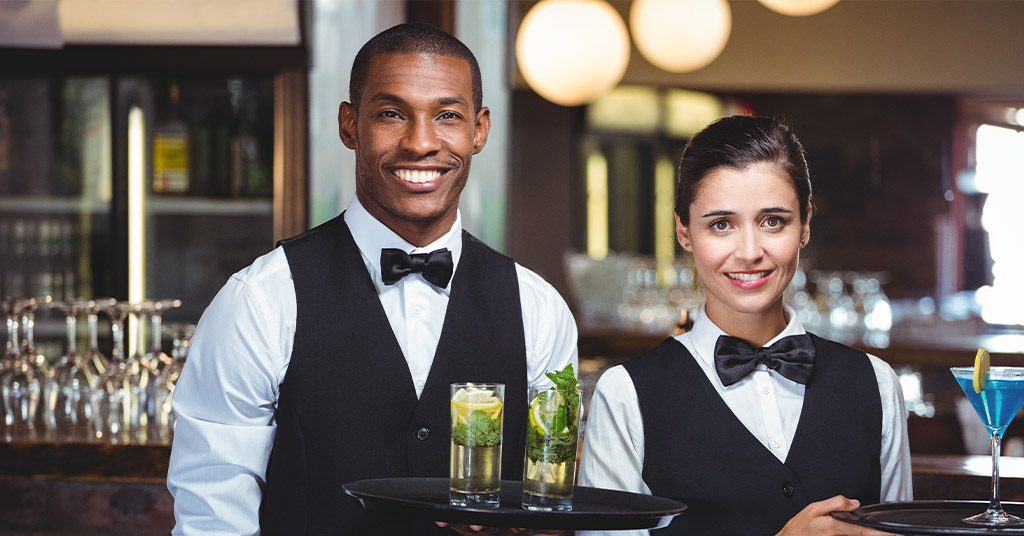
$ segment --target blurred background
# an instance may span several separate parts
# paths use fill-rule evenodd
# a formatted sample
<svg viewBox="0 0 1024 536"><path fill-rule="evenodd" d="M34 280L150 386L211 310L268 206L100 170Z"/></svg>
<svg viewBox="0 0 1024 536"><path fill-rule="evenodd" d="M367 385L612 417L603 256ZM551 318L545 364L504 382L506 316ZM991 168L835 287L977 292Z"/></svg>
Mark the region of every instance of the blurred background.
<svg viewBox="0 0 1024 536"><path fill-rule="evenodd" d="M126 303L179 299L162 317L173 324L195 323L224 280L284 239L338 215L354 194L354 157L337 139L337 107L347 96L349 69L359 47L377 32L408 19L436 24L467 42L479 60L493 128L486 148L475 159L461 207L467 229L549 280L568 300L580 326L581 383L590 390L602 371L688 326L703 300L689 260L674 241L674 167L689 137L714 118L738 113L774 116L791 125L805 146L814 188L813 232L789 299L810 331L854 345L885 359L900 373L907 401L915 468L940 459L987 453L986 437L958 419L958 390L947 367L970 364L979 345L990 349L995 364L1018 363L1024 355L1024 266L1018 210L1024 200L1024 40L1024 2L1013 0L542 0L9 0L0 2L0 296L14 300L50 296L54 303L108 297ZM162 483L168 449L166 437L136 445L77 445L45 438L0 443L0 499L0 529L112 534L100 511L128 533L165 533L172 520ZM67 349L65 312L42 306L34 315L34 350L53 368ZM947 490L974 482L963 457L938 477ZM127 317L130 348L153 338L142 315ZM99 315L99 351L109 356L114 347L110 315ZM1003 453L1024 455L1023 433L1010 426ZM1024 492L1004 464L1004 500ZM86 514L77 503L84 496L100 505ZM84 346L90 335L83 320L75 332ZM133 488L108 484L110 478L134 481ZM926 499L929 482L922 479L918 496Z"/></svg>

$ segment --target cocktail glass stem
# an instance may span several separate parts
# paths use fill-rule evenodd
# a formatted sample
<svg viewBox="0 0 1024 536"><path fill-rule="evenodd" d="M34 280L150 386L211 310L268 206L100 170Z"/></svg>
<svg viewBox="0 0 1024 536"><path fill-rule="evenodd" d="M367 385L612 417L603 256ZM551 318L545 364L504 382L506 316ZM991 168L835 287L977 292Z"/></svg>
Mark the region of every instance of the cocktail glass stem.
<svg viewBox="0 0 1024 536"><path fill-rule="evenodd" d="M1001 433L994 431L991 434L992 468L992 478L991 487L992 493L989 510L994 511L1002 511L1000 498L999 485L999 461L1001 450Z"/></svg>

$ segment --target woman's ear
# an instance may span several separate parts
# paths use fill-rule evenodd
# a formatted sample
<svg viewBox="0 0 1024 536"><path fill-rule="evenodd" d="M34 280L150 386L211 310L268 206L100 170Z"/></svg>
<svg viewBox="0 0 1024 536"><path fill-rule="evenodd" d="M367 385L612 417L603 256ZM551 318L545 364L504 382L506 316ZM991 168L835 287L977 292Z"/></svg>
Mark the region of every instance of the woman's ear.
<svg viewBox="0 0 1024 536"><path fill-rule="evenodd" d="M675 214L676 230L677 239L680 245L687 251L692 251L692 249L688 232L688 227L683 224L678 214Z"/></svg>

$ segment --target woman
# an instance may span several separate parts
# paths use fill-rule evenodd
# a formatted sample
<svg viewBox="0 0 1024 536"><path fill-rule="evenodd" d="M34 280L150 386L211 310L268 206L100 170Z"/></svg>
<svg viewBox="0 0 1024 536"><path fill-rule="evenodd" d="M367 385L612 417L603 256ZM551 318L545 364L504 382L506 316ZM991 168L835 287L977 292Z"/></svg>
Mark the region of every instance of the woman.
<svg viewBox="0 0 1024 536"><path fill-rule="evenodd" d="M852 510L863 504L911 499L910 459L906 433L906 415L898 379L887 363L865 353L806 333L792 309L783 303L783 294L798 267L799 252L809 241L812 210L809 176L801 144L786 126L767 118L736 116L718 120L693 137L683 154L677 175L676 230L681 247L692 253L706 302L691 331L667 340L658 347L606 372L598 382L590 408L578 483L668 497L687 503L688 509L659 534L802 535L882 533L831 519L829 512Z"/></svg>

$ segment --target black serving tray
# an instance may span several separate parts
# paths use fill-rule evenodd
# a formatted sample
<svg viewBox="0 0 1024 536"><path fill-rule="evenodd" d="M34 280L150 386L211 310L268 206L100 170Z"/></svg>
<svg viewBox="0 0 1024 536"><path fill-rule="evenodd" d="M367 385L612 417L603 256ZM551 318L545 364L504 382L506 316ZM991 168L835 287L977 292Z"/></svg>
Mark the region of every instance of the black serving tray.
<svg viewBox="0 0 1024 536"><path fill-rule="evenodd" d="M832 512L832 517L846 522L904 535L1004 535L1024 535L1024 526L997 528L989 528L965 524L961 519L986 511L989 502L977 501L911 501L864 506L849 512ZM1024 503L1003 502L1002 506L1005 511L1019 517L1024 517Z"/></svg>
<svg viewBox="0 0 1024 536"><path fill-rule="evenodd" d="M420 519L451 523L520 528L572 530L626 530L653 529L667 526L674 516L684 511L686 507L683 503L669 499L648 495L579 486L575 486L572 512L543 512L529 511L522 508L522 481L501 481L500 506L495 509L481 509L450 506L449 501L449 478L415 478L411 477L362 480L343 485L347 494L357 499L366 510L403 515Z"/></svg>

